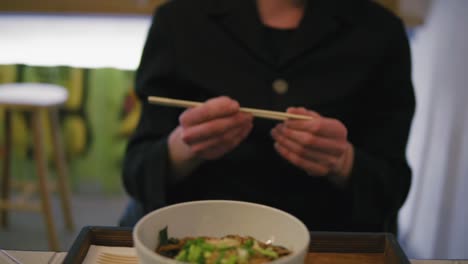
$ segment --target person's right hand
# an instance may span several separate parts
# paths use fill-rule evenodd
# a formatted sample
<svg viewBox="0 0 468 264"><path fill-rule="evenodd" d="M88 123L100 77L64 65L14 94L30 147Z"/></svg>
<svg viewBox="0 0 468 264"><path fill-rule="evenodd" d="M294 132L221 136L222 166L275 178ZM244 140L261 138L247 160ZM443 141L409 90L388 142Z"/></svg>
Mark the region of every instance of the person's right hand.
<svg viewBox="0 0 468 264"><path fill-rule="evenodd" d="M250 114L239 111L240 107L238 102L225 96L221 96L209 100L199 106L188 109L181 114L179 118L179 125L171 134L169 138L169 147L170 155L173 165L177 172L178 166L182 166L190 160L209 160L218 159L238 146L249 133L253 126L252 122L253 118Z"/></svg>

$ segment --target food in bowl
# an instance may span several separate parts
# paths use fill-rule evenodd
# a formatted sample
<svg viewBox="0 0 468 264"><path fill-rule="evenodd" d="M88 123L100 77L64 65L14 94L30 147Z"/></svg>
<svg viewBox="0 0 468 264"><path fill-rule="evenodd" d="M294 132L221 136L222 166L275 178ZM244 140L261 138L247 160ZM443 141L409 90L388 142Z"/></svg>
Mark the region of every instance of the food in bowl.
<svg viewBox="0 0 468 264"><path fill-rule="evenodd" d="M304 264L310 239L310 234L307 228L299 219L288 213L275 208L260 204L239 201L217 200L205 200L180 203L164 207L149 213L140 219L133 230L133 241L140 264L180 264L184 262L155 253L160 239L159 231L167 227L170 237L178 238L193 237L205 237L222 238L231 234L243 237L251 237L268 244L281 245L292 252L288 255L271 260L270 264Z"/></svg>
<svg viewBox="0 0 468 264"><path fill-rule="evenodd" d="M172 237L168 239L167 227L159 232L159 243L156 249L156 253L160 254L166 257L174 259L181 262L200 264L259 264L266 263L291 254L291 251L282 246L274 245L270 243L264 243L250 236L228 235L220 238L203 236L195 237L185 237L180 239Z"/></svg>

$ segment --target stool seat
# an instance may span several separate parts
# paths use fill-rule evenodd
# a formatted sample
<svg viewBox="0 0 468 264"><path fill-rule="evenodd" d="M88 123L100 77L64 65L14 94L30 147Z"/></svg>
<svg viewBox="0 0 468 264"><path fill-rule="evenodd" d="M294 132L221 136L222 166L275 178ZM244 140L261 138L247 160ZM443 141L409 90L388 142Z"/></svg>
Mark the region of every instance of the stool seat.
<svg viewBox="0 0 468 264"><path fill-rule="evenodd" d="M54 84L36 83L13 83L7 84L0 85L0 105L34 106L45 107L64 104L68 97L68 91L63 87Z"/></svg>

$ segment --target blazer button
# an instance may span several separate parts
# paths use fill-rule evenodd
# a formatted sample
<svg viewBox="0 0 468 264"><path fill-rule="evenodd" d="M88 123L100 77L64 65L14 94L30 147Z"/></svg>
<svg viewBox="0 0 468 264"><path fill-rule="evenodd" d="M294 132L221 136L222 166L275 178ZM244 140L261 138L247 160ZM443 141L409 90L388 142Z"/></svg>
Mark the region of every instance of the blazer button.
<svg viewBox="0 0 468 264"><path fill-rule="evenodd" d="M287 93L288 89L288 84L286 80L282 79L277 79L273 81L272 86L273 89L276 93L281 95Z"/></svg>

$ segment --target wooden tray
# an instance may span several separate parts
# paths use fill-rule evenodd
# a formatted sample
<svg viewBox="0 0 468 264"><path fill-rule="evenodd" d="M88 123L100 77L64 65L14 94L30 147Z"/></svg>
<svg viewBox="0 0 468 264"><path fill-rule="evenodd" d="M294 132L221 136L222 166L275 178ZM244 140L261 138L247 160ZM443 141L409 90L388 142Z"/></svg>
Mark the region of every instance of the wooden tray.
<svg viewBox="0 0 468 264"><path fill-rule="evenodd" d="M389 264L411 264L392 234L386 233L351 233L329 232L311 232L311 241L306 264L378 264L382 263ZM80 264L86 256L90 245L133 247L132 228L104 227L89 226L83 228L71 247L63 263L66 264Z"/></svg>

